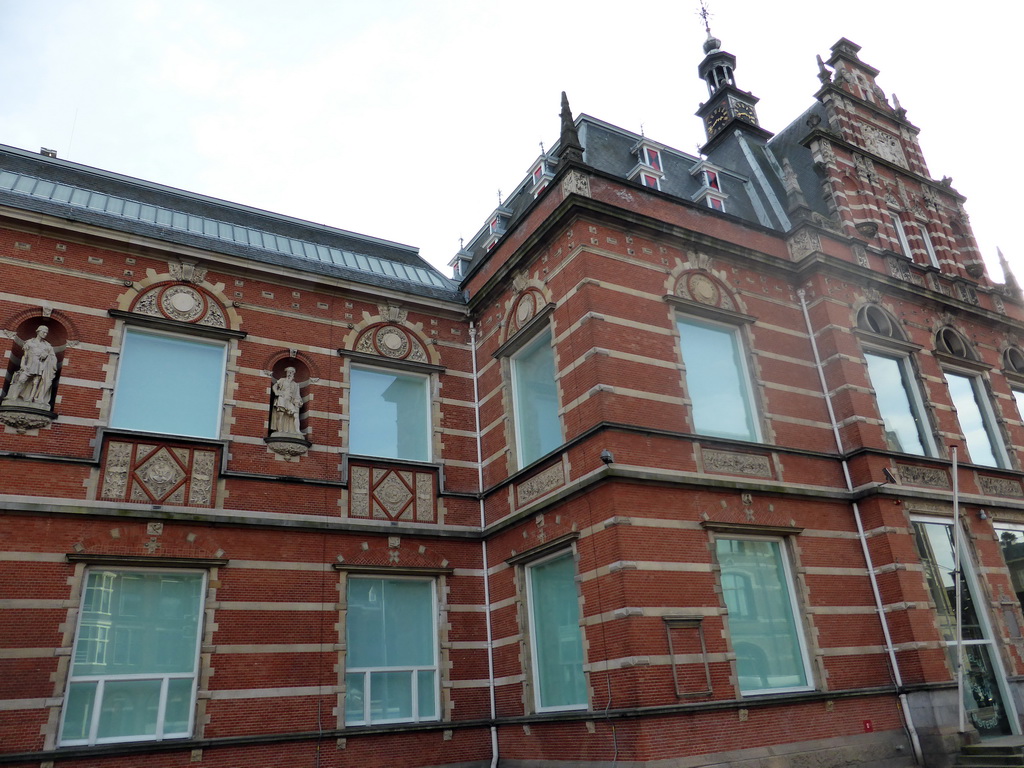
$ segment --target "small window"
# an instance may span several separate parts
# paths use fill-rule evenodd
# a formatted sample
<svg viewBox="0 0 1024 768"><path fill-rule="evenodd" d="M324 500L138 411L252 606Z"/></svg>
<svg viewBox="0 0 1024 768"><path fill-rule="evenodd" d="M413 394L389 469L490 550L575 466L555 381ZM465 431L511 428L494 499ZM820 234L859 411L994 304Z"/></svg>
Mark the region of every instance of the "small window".
<svg viewBox="0 0 1024 768"><path fill-rule="evenodd" d="M774 538L717 538L716 555L719 564L723 598L728 612L728 630L736 656L737 676L743 696L805 690L811 689L811 673L793 584L783 540Z"/></svg>
<svg viewBox="0 0 1024 768"><path fill-rule="evenodd" d="M185 436L219 438L226 362L226 344L136 329L127 327L121 352L110 423L112 427Z"/></svg>
<svg viewBox="0 0 1024 768"><path fill-rule="evenodd" d="M707 206L712 209L717 211L724 212L725 208L724 201L719 198L714 197L709 195L705 199Z"/></svg>
<svg viewBox="0 0 1024 768"><path fill-rule="evenodd" d="M433 580L350 576L347 583L345 694L345 723L350 725L439 720L439 676L435 584Z"/></svg>
<svg viewBox="0 0 1024 768"><path fill-rule="evenodd" d="M713 190L717 191L721 191L718 173L715 171L708 169L703 170L703 177L704 185Z"/></svg>
<svg viewBox="0 0 1024 768"><path fill-rule="evenodd" d="M350 452L359 455L423 462L430 461L429 379L426 375L400 372L386 369L352 366L351 371L349 439Z"/></svg>
<svg viewBox="0 0 1024 768"><path fill-rule="evenodd" d="M60 744L66 746L186 738L192 734L206 574L199 572L164 572L105 569L88 570L62 717Z"/></svg>
<svg viewBox="0 0 1024 768"><path fill-rule="evenodd" d="M660 151L651 147L643 147L642 154L642 161L656 170L663 171Z"/></svg>
<svg viewBox="0 0 1024 768"><path fill-rule="evenodd" d="M530 565L526 569L532 667L537 711L549 711L583 709L587 708L587 691L580 620L579 596L575 576L575 562L572 552L567 551Z"/></svg>
<svg viewBox="0 0 1024 768"><path fill-rule="evenodd" d="M897 238L903 255L908 259L913 259L912 251L906 233L904 224L900 217L895 214L891 214L892 222L897 234Z"/></svg>
<svg viewBox="0 0 1024 768"><path fill-rule="evenodd" d="M640 176L641 182L643 186L660 190L660 181L658 177L654 175L646 173L641 173Z"/></svg>
<svg viewBox="0 0 1024 768"><path fill-rule="evenodd" d="M926 227L922 224L916 224L929 260L929 264L936 268L940 267L939 261L928 231Z"/></svg>
<svg viewBox="0 0 1024 768"><path fill-rule="evenodd" d="M956 410L958 421L966 442L970 460L975 464L1006 468L1009 463L1004 448L1000 439L991 406L984 392L984 384L979 376L946 371L945 375L952 402Z"/></svg>
<svg viewBox="0 0 1024 768"><path fill-rule="evenodd" d="M1007 371L1018 374L1024 374L1024 352L1018 347L1014 346L1006 349L1004 353L1004 366Z"/></svg>
<svg viewBox="0 0 1024 768"><path fill-rule="evenodd" d="M691 405L694 431L699 434L749 441L759 441L760 435L756 421L750 382L737 329L712 322L687 318L677 320L682 357L686 368L685 379Z"/></svg>
<svg viewBox="0 0 1024 768"><path fill-rule="evenodd" d="M887 445L891 450L920 455L935 456L937 451L928 425L920 392L913 377L908 357L869 352L865 354L869 377L883 423Z"/></svg>
<svg viewBox="0 0 1024 768"><path fill-rule="evenodd" d="M514 424L518 460L520 468L526 466L554 450L563 442L558 411L558 395L555 374L555 362L552 335L549 331L540 335L511 358L511 366Z"/></svg>
<svg viewBox="0 0 1024 768"><path fill-rule="evenodd" d="M969 360L975 359L969 344L963 336L951 327L945 327L940 330L936 336L936 345L939 351L954 357Z"/></svg>
<svg viewBox="0 0 1024 768"><path fill-rule="evenodd" d="M893 324L886 312L880 308L874 305L867 305L860 312L858 316L858 327L863 330L880 335L892 338L897 338Z"/></svg>

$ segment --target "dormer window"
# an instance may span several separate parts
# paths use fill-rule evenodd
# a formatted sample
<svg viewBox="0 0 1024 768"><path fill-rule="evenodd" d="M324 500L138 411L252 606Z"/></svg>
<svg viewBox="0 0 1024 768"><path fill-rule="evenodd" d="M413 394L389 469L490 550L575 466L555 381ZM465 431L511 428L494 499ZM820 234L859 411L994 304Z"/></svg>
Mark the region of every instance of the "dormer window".
<svg viewBox="0 0 1024 768"><path fill-rule="evenodd" d="M504 222L501 216L494 216L490 221L488 226L490 234L495 235L501 235L504 231Z"/></svg>
<svg viewBox="0 0 1024 768"><path fill-rule="evenodd" d="M661 148L655 146L649 140L642 138L631 150L636 154L638 162L628 176L630 180L639 182L643 186L659 190L661 189L661 182L665 177L663 152Z"/></svg>
<svg viewBox="0 0 1024 768"><path fill-rule="evenodd" d="M709 164L707 160L702 160L693 167L690 172L700 183L701 187L692 198L695 202L702 203L710 209L725 213L725 202L728 196L724 193L723 180L720 169Z"/></svg>
<svg viewBox="0 0 1024 768"><path fill-rule="evenodd" d="M647 146L643 146L641 153L641 162L651 167L657 171L662 171L661 155L660 151L652 147Z"/></svg>
<svg viewBox="0 0 1024 768"><path fill-rule="evenodd" d="M501 206L492 213L487 225L487 239L482 243L486 251L490 251L507 231L507 228L512 216L512 210L503 206Z"/></svg>
<svg viewBox="0 0 1024 768"><path fill-rule="evenodd" d="M554 175L551 162L543 154L535 163L530 173L530 180L531 186L530 191L534 198L538 197L543 190L547 188Z"/></svg>

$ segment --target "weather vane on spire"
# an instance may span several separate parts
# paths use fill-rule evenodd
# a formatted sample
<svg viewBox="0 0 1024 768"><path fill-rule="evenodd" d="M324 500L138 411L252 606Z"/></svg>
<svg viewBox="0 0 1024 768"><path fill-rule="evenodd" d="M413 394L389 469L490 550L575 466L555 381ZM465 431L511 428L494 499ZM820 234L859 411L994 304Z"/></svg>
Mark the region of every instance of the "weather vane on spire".
<svg viewBox="0 0 1024 768"><path fill-rule="evenodd" d="M700 10L696 13L703 21L708 36L711 36L710 27L710 19L713 15L710 11L707 4L707 0L700 0Z"/></svg>

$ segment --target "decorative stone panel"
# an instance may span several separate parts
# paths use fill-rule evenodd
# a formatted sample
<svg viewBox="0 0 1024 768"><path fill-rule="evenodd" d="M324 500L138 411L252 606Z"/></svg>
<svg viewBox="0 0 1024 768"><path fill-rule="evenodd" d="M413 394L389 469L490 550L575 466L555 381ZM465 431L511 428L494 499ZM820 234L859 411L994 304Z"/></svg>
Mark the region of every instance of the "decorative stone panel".
<svg viewBox="0 0 1024 768"><path fill-rule="evenodd" d="M940 488L946 488L950 486L949 476L945 470L935 468L901 464L897 464L897 471L901 484Z"/></svg>
<svg viewBox="0 0 1024 768"><path fill-rule="evenodd" d="M701 454L704 471L709 473L746 475L755 477L774 478L771 461L769 456L708 449L702 449Z"/></svg>
<svg viewBox="0 0 1024 768"><path fill-rule="evenodd" d="M563 465L559 463L545 469L515 486L517 506L521 507L560 487L565 485L566 479Z"/></svg>
<svg viewBox="0 0 1024 768"><path fill-rule="evenodd" d="M1021 486L1020 482L1012 479L978 475L978 483L981 489L984 494L994 496L1017 497L1024 497L1024 491Z"/></svg>
<svg viewBox="0 0 1024 768"><path fill-rule="evenodd" d="M161 283L143 292L132 305L131 311L139 314L217 328L228 328L224 310L216 300L204 290L192 284L176 283Z"/></svg>
<svg viewBox="0 0 1024 768"><path fill-rule="evenodd" d="M354 350L361 353L397 360L404 360L414 362L429 363L429 359L423 344L419 339L402 326L389 323L381 323L370 326L361 333L355 345Z"/></svg>
<svg viewBox="0 0 1024 768"><path fill-rule="evenodd" d="M214 504L214 491L219 455L217 448L126 441L118 439L107 442L103 460L100 499L146 504L210 507Z"/></svg>
<svg viewBox="0 0 1024 768"><path fill-rule="evenodd" d="M349 516L353 518L423 523L437 523L437 509L436 473L431 471L349 464Z"/></svg>

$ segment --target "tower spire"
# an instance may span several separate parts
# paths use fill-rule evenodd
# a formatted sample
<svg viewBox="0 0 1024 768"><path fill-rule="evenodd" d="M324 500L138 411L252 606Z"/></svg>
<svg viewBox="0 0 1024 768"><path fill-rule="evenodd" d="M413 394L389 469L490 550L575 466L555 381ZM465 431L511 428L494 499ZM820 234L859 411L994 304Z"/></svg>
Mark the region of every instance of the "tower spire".
<svg viewBox="0 0 1024 768"><path fill-rule="evenodd" d="M573 119L566 92L562 90L561 97L561 129L558 159L578 162L582 162L583 156L583 147L579 139L578 132Z"/></svg>
<svg viewBox="0 0 1024 768"><path fill-rule="evenodd" d="M1007 290L1012 295L1019 298L1021 295L1021 288L1008 262L1000 248L997 248L997 253L1001 269L1004 275L1004 284Z"/></svg>

